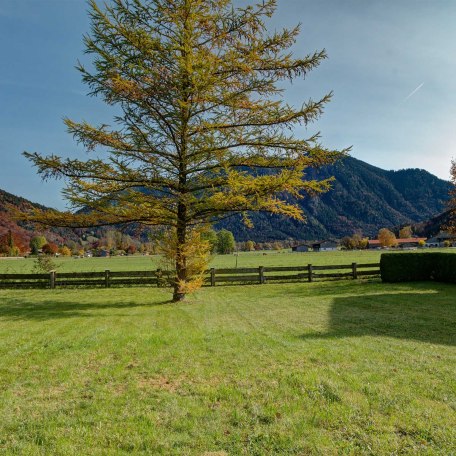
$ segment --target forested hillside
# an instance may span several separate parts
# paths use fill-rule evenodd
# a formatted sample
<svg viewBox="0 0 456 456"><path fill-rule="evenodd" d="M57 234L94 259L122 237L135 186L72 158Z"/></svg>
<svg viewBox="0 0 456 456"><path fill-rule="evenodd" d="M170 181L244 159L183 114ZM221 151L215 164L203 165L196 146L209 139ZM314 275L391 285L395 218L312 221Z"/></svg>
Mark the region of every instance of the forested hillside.
<svg viewBox="0 0 456 456"><path fill-rule="evenodd" d="M306 197L298 202L307 216L307 223L299 222L281 217L265 214L251 214L254 225L252 229L247 228L237 216L225 220L216 227L230 229L238 241L254 240L259 242L272 240L340 238L357 232L374 237L380 227L395 227L407 224L413 225L429 220L445 211L450 187L450 183L440 179L424 170L418 169L411 169L396 171L386 171L350 157L335 165L326 168L317 173L311 170L307 176L311 178L334 176L333 190L320 197ZM34 230L32 226L18 224L12 220L6 208L9 204L23 209L30 206L44 207L0 190L0 235L10 230L28 239L33 235ZM59 241L79 239L72 230L53 228L47 232L52 240ZM138 235L138 230L126 230L133 236Z"/></svg>
<svg viewBox="0 0 456 456"><path fill-rule="evenodd" d="M432 218L416 224L412 226L412 230L416 235L429 238L434 236L445 230L450 224L453 217L454 217L450 210L448 210Z"/></svg>
<svg viewBox="0 0 456 456"><path fill-rule="evenodd" d="M279 217L263 214L252 214L253 229L246 228L238 216L226 220L218 225L233 231L237 240L253 239L257 241L280 240L289 238L304 239L340 238L359 231L368 236L375 236L380 227L393 227L406 224L412 224L430 219L445 210L450 186L449 182L442 180L422 169L411 169L396 171L389 171L381 169L354 158L349 157L335 165L326 168L318 173L310 172L311 177L327 177L333 175L335 179L332 190L321 197L306 197L298 202L307 216L307 224Z"/></svg>
<svg viewBox="0 0 456 456"><path fill-rule="evenodd" d="M30 239L30 238L39 233L45 233L47 239L53 242L59 243L63 243L68 240L77 240L78 236L71 230L60 228L54 228L37 231L36 228L29 224L16 222L11 216L9 209L10 207L14 207L18 209L25 210L35 207L36 208L46 209L46 207L39 204L33 203L27 200L4 191L0 189L0 236L6 233L10 230L14 234L20 238L27 245Z"/></svg>

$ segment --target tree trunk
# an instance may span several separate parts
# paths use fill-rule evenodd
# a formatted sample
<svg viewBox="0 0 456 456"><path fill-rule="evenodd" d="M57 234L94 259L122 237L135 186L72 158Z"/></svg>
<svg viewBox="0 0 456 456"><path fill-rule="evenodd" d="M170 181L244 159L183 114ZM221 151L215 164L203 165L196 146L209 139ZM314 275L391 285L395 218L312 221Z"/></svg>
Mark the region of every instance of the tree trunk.
<svg viewBox="0 0 456 456"><path fill-rule="evenodd" d="M186 208L184 204L179 204L178 209L177 239L176 254L176 277L174 285L173 302L179 302L185 300L186 294L182 286L187 280L187 269L186 264L187 260L185 251L186 237L186 223L185 219L186 215Z"/></svg>

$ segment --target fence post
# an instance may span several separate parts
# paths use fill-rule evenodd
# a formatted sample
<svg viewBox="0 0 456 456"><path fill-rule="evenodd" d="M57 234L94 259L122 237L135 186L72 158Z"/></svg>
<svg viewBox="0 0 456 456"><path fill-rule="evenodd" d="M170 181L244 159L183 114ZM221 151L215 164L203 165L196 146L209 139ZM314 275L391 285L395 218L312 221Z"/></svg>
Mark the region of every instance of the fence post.
<svg viewBox="0 0 456 456"><path fill-rule="evenodd" d="M156 272L157 282L157 287L160 288L162 287L162 271L159 267Z"/></svg>
<svg viewBox="0 0 456 456"><path fill-rule="evenodd" d="M54 270L53 270L51 271L50 272L50 287L51 289L55 289L56 280L55 282L56 275L56 271Z"/></svg>
<svg viewBox="0 0 456 456"><path fill-rule="evenodd" d="M312 264L308 264L308 280L309 282L313 282L313 269Z"/></svg>
<svg viewBox="0 0 456 456"><path fill-rule="evenodd" d="M211 287L214 287L216 285L215 274L215 268L211 268L210 271L210 281Z"/></svg>
<svg viewBox="0 0 456 456"><path fill-rule="evenodd" d="M110 270L105 270L105 287L108 288L110 287Z"/></svg>
<svg viewBox="0 0 456 456"><path fill-rule="evenodd" d="M260 284L264 284L265 282L264 272L264 268L265 267L261 266L259 268L259 282Z"/></svg>
<svg viewBox="0 0 456 456"><path fill-rule="evenodd" d="M353 275L353 279L357 279L358 278L357 267L357 263L352 263L352 269Z"/></svg>

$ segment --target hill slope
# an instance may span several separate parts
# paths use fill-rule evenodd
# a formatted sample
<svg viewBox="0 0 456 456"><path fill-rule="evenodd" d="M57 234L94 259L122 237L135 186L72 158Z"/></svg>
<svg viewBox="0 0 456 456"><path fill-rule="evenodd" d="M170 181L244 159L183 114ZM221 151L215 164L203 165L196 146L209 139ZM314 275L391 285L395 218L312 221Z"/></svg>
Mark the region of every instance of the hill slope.
<svg viewBox="0 0 456 456"><path fill-rule="evenodd" d="M307 197L297 202L302 208L307 217L307 224L267 214L252 214L254 229L248 229L237 215L218 224L217 228L226 228L232 231L239 242L251 239L259 242L264 241L288 239L309 239L340 238L358 231L370 236L375 236L380 227L394 227L406 224L415 224L431 219L445 210L451 184L421 169L411 169L396 171L389 171L378 168L356 159L349 157L333 166L327 167L317 172L312 170L308 174L307 178L324 178L334 175L335 179L332 190L321 197ZM0 236L9 229L27 238L34 234L32 226L19 225L11 219L6 209L7 203L22 208L33 206L44 207L0 190ZM53 228L47 232L50 240L59 241L66 239L78 240L73 230Z"/></svg>
<svg viewBox="0 0 456 456"><path fill-rule="evenodd" d="M38 233L33 226L23 223L19 223L12 219L8 211L8 206L13 206L19 209L24 210L32 208L49 209L37 203L33 203L27 200L4 191L0 189L0 236L8 232L9 230L20 237L26 244L34 236L38 234L44 234L49 241L55 242L60 244L68 240L77 240L78 238L72 230L61 228L52 228L44 231L44 233Z"/></svg>
<svg viewBox="0 0 456 456"><path fill-rule="evenodd" d="M338 238L359 231L366 235L375 236L379 228L417 223L429 219L445 210L450 183L440 179L424 170L418 169L411 169L396 171L389 171L381 169L354 158L349 157L340 162L317 172L311 170L307 178L324 178L333 175L335 179L332 190L321 197L310 198L306 197L298 202L307 217L307 223L298 222L281 217L264 214L252 214L253 229L246 228L238 216L224 221L217 226L234 231L237 240L253 239L259 241L293 238L298 239L307 239Z"/></svg>
<svg viewBox="0 0 456 456"><path fill-rule="evenodd" d="M448 210L432 218L416 224L412 226L413 232L419 236L426 237L432 237L436 235L442 231L446 231L454 218L454 214L449 210Z"/></svg>

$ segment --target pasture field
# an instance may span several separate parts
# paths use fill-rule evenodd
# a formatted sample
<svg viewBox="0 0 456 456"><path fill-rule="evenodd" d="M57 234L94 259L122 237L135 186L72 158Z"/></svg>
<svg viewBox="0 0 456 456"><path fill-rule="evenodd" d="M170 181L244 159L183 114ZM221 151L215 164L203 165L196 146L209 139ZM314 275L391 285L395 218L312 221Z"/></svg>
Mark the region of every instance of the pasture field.
<svg viewBox="0 0 456 456"><path fill-rule="evenodd" d="M204 288L183 303L169 304L169 294L162 289L130 288L81 290L0 290L0 453L28 455L117 455L129 454L178 455L456 455L456 285L434 283L386 284L375 282L344 281L256 286ZM259 257L251 256L257 266Z"/></svg>
<svg viewBox="0 0 456 456"><path fill-rule="evenodd" d="M380 261L382 250L366 250L362 251L345 251L323 252L293 253L289 251L243 252L238 255L215 255L212 260L211 267L220 268L251 267L266 266L298 266L310 264L321 265L350 264L354 262L361 263L376 263ZM112 271L130 271L156 270L160 265L160 256L145 256L135 255L133 256L123 256L107 258L57 258L53 259L59 272L96 272L108 269ZM29 273L34 271L35 258L22 259L16 259L0 258L0 273ZM429 251L435 252L439 251L456 253L456 249L433 249Z"/></svg>

